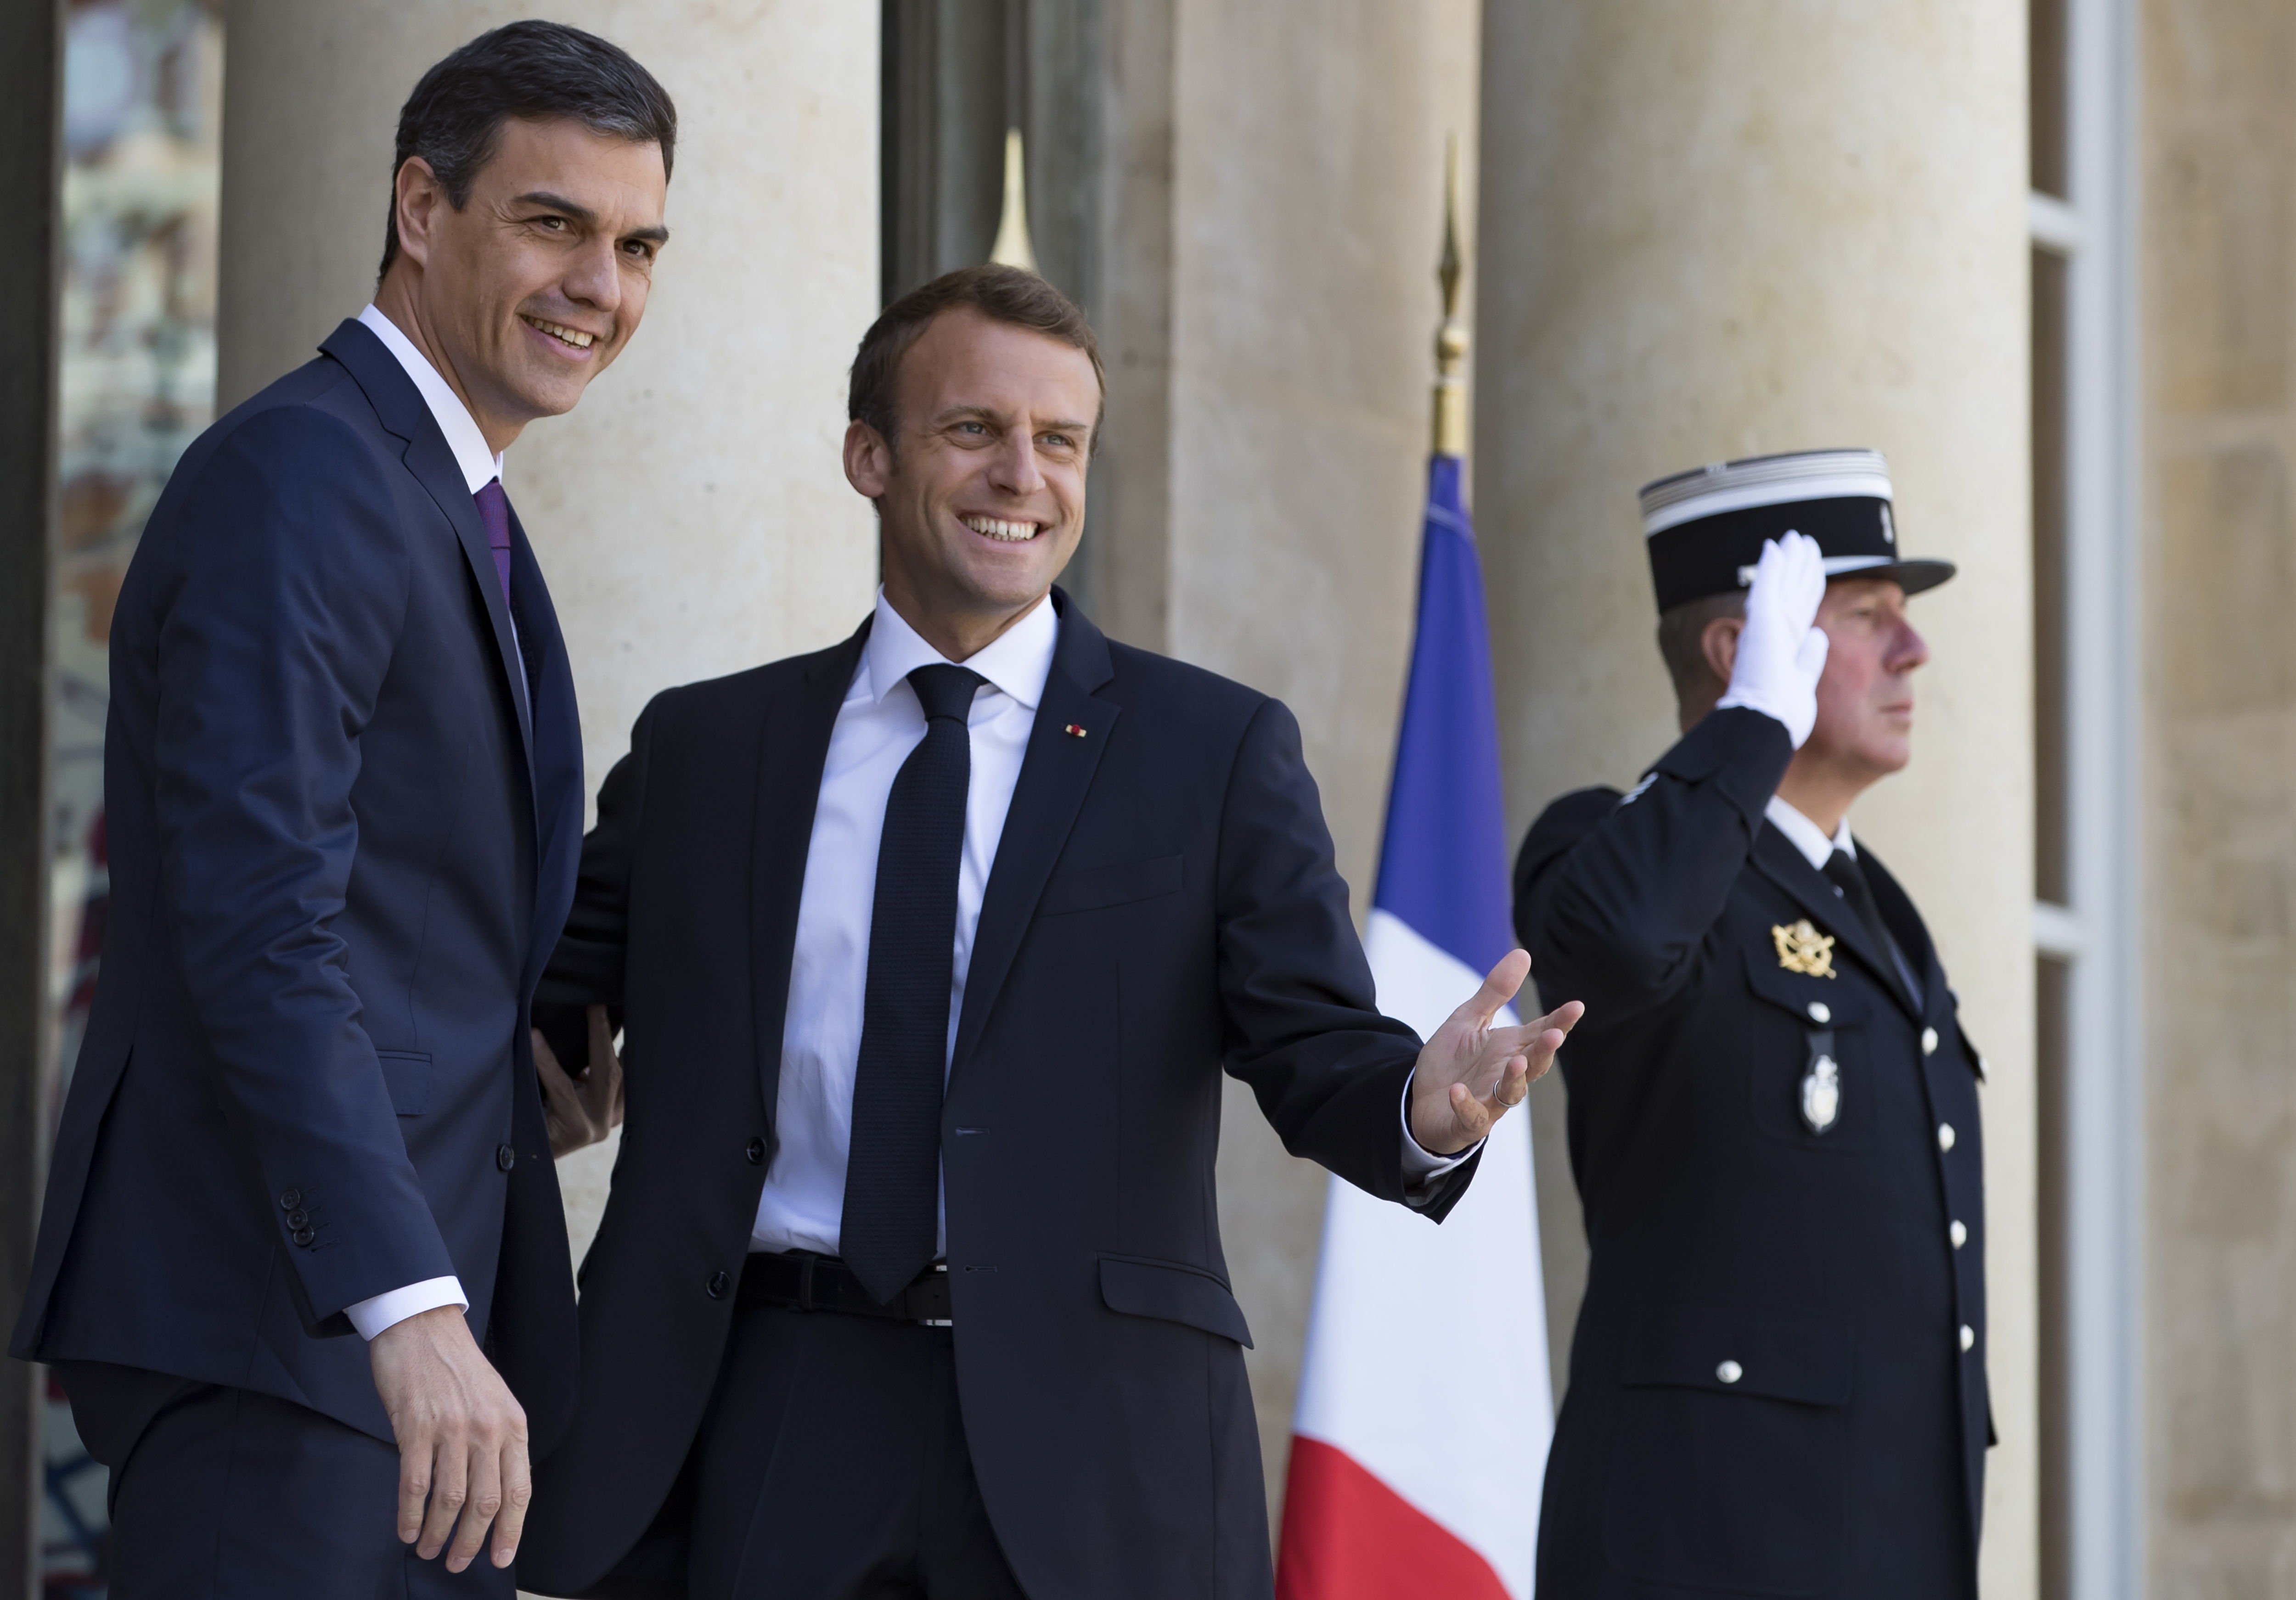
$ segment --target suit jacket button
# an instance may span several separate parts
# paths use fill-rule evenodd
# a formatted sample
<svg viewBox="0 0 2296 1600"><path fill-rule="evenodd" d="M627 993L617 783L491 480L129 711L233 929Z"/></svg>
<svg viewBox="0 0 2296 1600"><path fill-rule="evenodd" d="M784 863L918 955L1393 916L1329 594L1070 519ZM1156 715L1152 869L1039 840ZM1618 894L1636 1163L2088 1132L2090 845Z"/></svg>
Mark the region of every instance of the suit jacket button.
<svg viewBox="0 0 2296 1600"><path fill-rule="evenodd" d="M279 1197L279 1204L283 1210L294 1210L301 1205L303 1196L299 1189L290 1188L283 1191Z"/></svg>
<svg viewBox="0 0 2296 1600"><path fill-rule="evenodd" d="M309 1247L315 1239L315 1231L307 1227L297 1228L291 1235L294 1243L299 1247Z"/></svg>
<svg viewBox="0 0 2296 1600"><path fill-rule="evenodd" d="M308 1222L308 1213L299 1208L290 1212L286 1219L291 1230L298 1230L305 1228Z"/></svg>
<svg viewBox="0 0 2296 1600"><path fill-rule="evenodd" d="M1717 1366L1716 1374L1718 1381L1726 1385L1737 1383L1742 1376L1742 1369L1740 1364L1733 1359L1725 1359Z"/></svg>
<svg viewBox="0 0 2296 1600"><path fill-rule="evenodd" d="M507 1173L512 1169L516 1161L516 1153L512 1145L505 1143L499 1145L496 1153L496 1161L499 1170Z"/></svg>
<svg viewBox="0 0 2296 1600"><path fill-rule="evenodd" d="M711 1276L706 1286L708 1293L712 1300L721 1300L726 1297L731 1284L729 1275L721 1268Z"/></svg>
<svg viewBox="0 0 2296 1600"><path fill-rule="evenodd" d="M752 1137L748 1143L745 1151L746 1161L752 1165L763 1164L766 1155L766 1145L762 1137Z"/></svg>

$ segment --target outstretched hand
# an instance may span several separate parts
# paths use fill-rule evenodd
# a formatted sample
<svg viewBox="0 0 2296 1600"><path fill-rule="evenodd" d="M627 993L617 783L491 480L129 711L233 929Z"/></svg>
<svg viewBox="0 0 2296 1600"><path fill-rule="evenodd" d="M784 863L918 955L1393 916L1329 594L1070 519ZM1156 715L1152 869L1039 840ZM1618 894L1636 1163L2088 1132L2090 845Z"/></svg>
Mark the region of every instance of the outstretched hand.
<svg viewBox="0 0 2296 1600"><path fill-rule="evenodd" d="M545 1118L554 1159L599 1142L624 1120L623 1073L613 1043L607 1006L588 1006L589 1063L578 1078L567 1074L539 1030L532 1031L532 1047L544 1095Z"/></svg>
<svg viewBox="0 0 2296 1600"><path fill-rule="evenodd" d="M1411 1131L1423 1149L1439 1155L1452 1155L1486 1136L1502 1115L1526 1097L1530 1081L1546 1071L1570 1030L1585 1013L1581 1002L1570 1001L1545 1016L1514 1027L1493 1027L1498 1014L1519 993L1532 964L1527 952L1516 948L1496 964L1478 990L1427 1041L1419 1056L1411 1089Z"/></svg>

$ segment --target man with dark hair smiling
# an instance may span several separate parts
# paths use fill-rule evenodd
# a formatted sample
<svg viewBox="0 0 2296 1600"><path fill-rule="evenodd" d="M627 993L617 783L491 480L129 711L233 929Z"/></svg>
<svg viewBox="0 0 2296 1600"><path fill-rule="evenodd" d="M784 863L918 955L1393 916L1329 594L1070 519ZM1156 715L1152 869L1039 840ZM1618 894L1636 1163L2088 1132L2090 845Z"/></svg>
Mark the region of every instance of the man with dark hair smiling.
<svg viewBox="0 0 2296 1600"><path fill-rule="evenodd" d="M373 304L327 337L320 357L224 417L187 451L147 524L113 621L106 772L112 915L92 1015L63 1116L15 1356L55 1363L90 1451L111 1468L114 1600L509 1593L534 1453L547 1450L573 1400L575 1324L553 1149L590 1138L616 1114L611 1074L575 1086L531 1048L527 1008L572 895L583 804L573 683L546 588L501 483L502 455L529 421L568 412L637 330L658 250L676 123L669 99L644 69L607 41L557 24L522 21L479 37L430 70L401 113L383 267Z"/></svg>
<svg viewBox="0 0 2296 1600"><path fill-rule="evenodd" d="M1257 1437L1241 1354L1250 1337L1221 1258L1213 1175L1224 1068L1248 1084L1291 1151L1437 1219L1465 1189L1481 1136L1549 1063L1579 1010L1494 1027L1529 968L1514 951L1428 1044L1379 1013L1292 717L1265 694L1104 637L1053 583L1078 546L1103 391L1097 349L1080 311L1033 274L989 266L944 276L892 305L865 336L854 365L844 471L879 513L883 587L873 616L840 646L659 696L603 789L570 929L545 985L572 1051L585 1005L619 1006L631 1063L629 1125L584 1282L581 1404L566 1443L541 1473L523 1581L547 1593L775 1599L1267 1596L1272 1585ZM1540 1358L1497 1349L1396 1379L1470 1383L1477 1363Z"/></svg>

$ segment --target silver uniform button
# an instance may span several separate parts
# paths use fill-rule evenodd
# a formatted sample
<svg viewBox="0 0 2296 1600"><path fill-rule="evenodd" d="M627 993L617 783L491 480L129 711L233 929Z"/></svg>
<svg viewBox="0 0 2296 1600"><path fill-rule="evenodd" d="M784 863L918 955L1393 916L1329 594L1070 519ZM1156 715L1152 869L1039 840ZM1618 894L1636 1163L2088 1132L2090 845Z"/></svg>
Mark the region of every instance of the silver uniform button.
<svg viewBox="0 0 2296 1600"><path fill-rule="evenodd" d="M1964 1353L1973 1350L1976 1336L1973 1328L1965 1323L1960 1326L1960 1348Z"/></svg>
<svg viewBox="0 0 2296 1600"><path fill-rule="evenodd" d="M1964 1223L1956 1219L1951 1222L1948 1232L1951 1243L1955 1249L1959 1250L1965 1245L1967 1239L1967 1229Z"/></svg>
<svg viewBox="0 0 2296 1600"><path fill-rule="evenodd" d="M1938 1144L1941 1152L1950 1152L1955 1146L1956 1140L1956 1131L1950 1123L1940 1122L1938 1130Z"/></svg>
<svg viewBox="0 0 2296 1600"><path fill-rule="evenodd" d="M1824 1003L1815 1001L1808 1004L1807 1011L1812 1020L1821 1025L1828 1024L1831 1020L1830 1007Z"/></svg>
<svg viewBox="0 0 2296 1600"><path fill-rule="evenodd" d="M1723 1384L1735 1384L1741 1378L1743 1373L1740 1364L1734 1360L1725 1359L1716 1368L1716 1376Z"/></svg>
<svg viewBox="0 0 2296 1600"><path fill-rule="evenodd" d="M1928 1027L1923 1030L1921 1038L1922 1054L1926 1057L1934 1054L1939 1045L1939 1036L1934 1027Z"/></svg>

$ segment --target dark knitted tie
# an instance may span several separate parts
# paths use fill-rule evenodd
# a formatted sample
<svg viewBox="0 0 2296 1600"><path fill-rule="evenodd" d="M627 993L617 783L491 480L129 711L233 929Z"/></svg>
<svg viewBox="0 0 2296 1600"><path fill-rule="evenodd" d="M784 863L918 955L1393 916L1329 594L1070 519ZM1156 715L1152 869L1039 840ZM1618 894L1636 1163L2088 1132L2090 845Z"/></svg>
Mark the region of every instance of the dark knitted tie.
<svg viewBox="0 0 2296 1600"><path fill-rule="evenodd" d="M510 602L512 560L509 502L499 479L495 479L475 492L474 498L487 532L489 547L506 604Z"/></svg>
<svg viewBox="0 0 2296 1600"><path fill-rule="evenodd" d="M840 1256L879 1303L888 1303L933 1259L937 1241L940 1138L960 866L970 773L969 710L981 677L962 667L940 663L919 668L907 676L926 718L926 734L900 767L889 794L877 867L841 1228Z"/></svg>
<svg viewBox="0 0 2296 1600"><path fill-rule="evenodd" d="M1905 989L1919 1003L1920 987L1906 960L1882 917L1868 881L1855 857L1837 848L1829 857L1823 870L1878 948L1887 954Z"/></svg>

